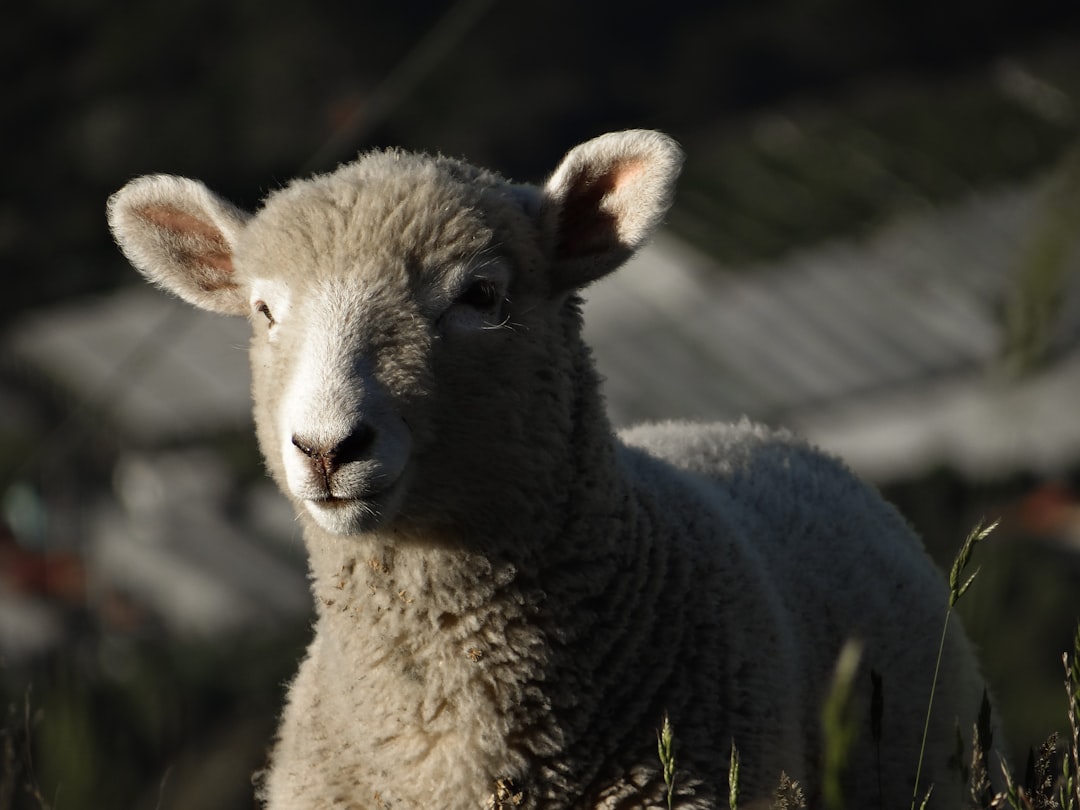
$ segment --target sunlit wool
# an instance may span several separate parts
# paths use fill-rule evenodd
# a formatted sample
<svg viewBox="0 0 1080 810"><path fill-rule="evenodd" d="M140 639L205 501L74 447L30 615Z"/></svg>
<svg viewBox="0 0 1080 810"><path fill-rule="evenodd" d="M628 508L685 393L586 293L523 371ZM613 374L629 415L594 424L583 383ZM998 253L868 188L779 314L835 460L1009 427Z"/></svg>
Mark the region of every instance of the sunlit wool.
<svg viewBox="0 0 1080 810"><path fill-rule="evenodd" d="M941 577L899 515L840 463L790 436L753 425L656 424L616 435L608 422L590 352L581 339L580 289L615 269L644 243L669 209L682 158L674 142L657 132L631 131L603 136L571 150L543 187L518 185L458 161L395 151L373 151L329 174L291 183L251 215L218 198L197 181L161 176L136 179L109 200L109 220L122 250L149 279L199 307L251 318L256 429L268 468L303 518L317 615L314 638L292 686L260 794L268 808L618 808L668 806L655 732L668 715L676 736L675 807L726 807L729 748L740 748L742 802L769 798L783 770L801 782L812 804L819 800L820 708L838 653L851 636L864 641L863 674L855 682L863 729L848 771L849 807L908 807L947 596ZM985 689L969 644L954 622L947 639L923 775L943 807L956 806L957 774L946 766L957 732L970 730ZM871 669L882 676L881 741L870 737Z"/></svg>

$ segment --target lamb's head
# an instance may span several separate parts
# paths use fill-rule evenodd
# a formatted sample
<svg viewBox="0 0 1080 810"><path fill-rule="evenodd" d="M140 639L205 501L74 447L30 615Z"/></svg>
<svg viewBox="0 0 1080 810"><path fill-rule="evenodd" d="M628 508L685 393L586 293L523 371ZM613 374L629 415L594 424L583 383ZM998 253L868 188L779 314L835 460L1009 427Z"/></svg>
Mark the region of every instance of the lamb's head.
<svg viewBox="0 0 1080 810"><path fill-rule="evenodd" d="M124 253L144 275L200 308L251 318L254 330L251 352L257 433L269 468L282 487L321 528L340 535L363 532L398 521L452 523L457 512L482 513L494 483L501 492L508 477L543 477L540 466L562 463L559 452L574 426L574 381L568 379L574 354L581 354L575 291L618 266L646 240L669 206L682 155L672 140L655 132L633 131L602 136L569 152L544 187L522 186L456 161L391 151L369 153L330 174L295 182L272 195L251 215L220 199L196 181L166 176L142 177L109 199L109 222Z"/></svg>

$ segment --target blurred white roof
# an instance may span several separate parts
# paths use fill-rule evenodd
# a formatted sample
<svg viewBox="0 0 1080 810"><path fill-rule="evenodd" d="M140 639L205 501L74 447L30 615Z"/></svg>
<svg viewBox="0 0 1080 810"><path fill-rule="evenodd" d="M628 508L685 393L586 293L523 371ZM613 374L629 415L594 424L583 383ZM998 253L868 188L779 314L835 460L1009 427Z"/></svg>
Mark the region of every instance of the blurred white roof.
<svg viewBox="0 0 1080 810"><path fill-rule="evenodd" d="M76 301L71 304L31 315L9 332L8 347L12 353L76 394L88 407L106 417L121 432L141 442L151 443L245 427L251 423L250 378L247 355L250 328L245 320L203 312L144 284L101 298Z"/></svg>
<svg viewBox="0 0 1080 810"><path fill-rule="evenodd" d="M1080 460L1080 423L1073 404L1080 401L1080 294L1075 261L1055 334L1056 346L1067 358L1041 374L1010 380L1000 370L1003 302L1029 245L1039 196L1033 187L976 196L964 203L898 221L864 241L835 243L800 252L771 264L728 272L669 235L662 235L623 268L587 291L586 330L604 377L610 409L617 424L663 418L730 419L745 415L792 427L878 481L918 474L935 466L952 466L977 479L1018 471L1055 472Z"/></svg>

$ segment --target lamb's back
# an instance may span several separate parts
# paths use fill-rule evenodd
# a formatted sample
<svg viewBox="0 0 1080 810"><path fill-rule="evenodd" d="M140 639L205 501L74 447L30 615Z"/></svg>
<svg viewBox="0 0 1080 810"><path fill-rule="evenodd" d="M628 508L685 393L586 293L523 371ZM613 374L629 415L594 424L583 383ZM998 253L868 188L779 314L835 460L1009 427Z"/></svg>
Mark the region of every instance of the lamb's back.
<svg viewBox="0 0 1080 810"><path fill-rule="evenodd" d="M853 578L872 578L878 566L885 565L899 578L925 582L936 591L941 583L920 542L894 507L838 460L786 431L778 431L744 420L737 423L707 423L668 422L637 426L619 434L623 442L695 478L706 480L715 509L741 540L752 543L776 577L790 588L798 579L818 587L836 580L851 589ZM863 577L856 576L864 565Z"/></svg>
<svg viewBox="0 0 1080 810"><path fill-rule="evenodd" d="M881 677L886 731L895 744L881 780L888 794L910 796L918 749L947 602L945 580L899 512L841 462L791 434L742 421L734 424L663 423L632 428L619 434L633 455L643 452L706 496L718 523L716 553L722 557L733 547L751 550L761 561L767 583L781 603L790 636L796 639L804 718L816 717L841 647L851 637L863 642L863 666L867 676L859 681L864 718L869 718L870 670ZM936 718L923 775L940 782L945 776L946 745L955 743L954 722L970 730L984 686L968 641L955 625L946 643Z"/></svg>

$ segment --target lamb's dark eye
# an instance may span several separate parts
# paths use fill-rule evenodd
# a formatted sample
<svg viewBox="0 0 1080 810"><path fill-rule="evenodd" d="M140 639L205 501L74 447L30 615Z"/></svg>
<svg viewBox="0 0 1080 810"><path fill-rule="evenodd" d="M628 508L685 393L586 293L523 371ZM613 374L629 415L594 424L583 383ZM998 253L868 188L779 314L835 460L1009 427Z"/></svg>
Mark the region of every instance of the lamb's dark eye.
<svg viewBox="0 0 1080 810"><path fill-rule="evenodd" d="M500 302L499 289L495 282L489 280L481 279L472 283L457 299L457 303L466 305L479 310L490 310L496 307Z"/></svg>
<svg viewBox="0 0 1080 810"><path fill-rule="evenodd" d="M265 316L269 326L273 326L275 324L275 320L267 304L263 301L259 300L254 305L255 310Z"/></svg>

